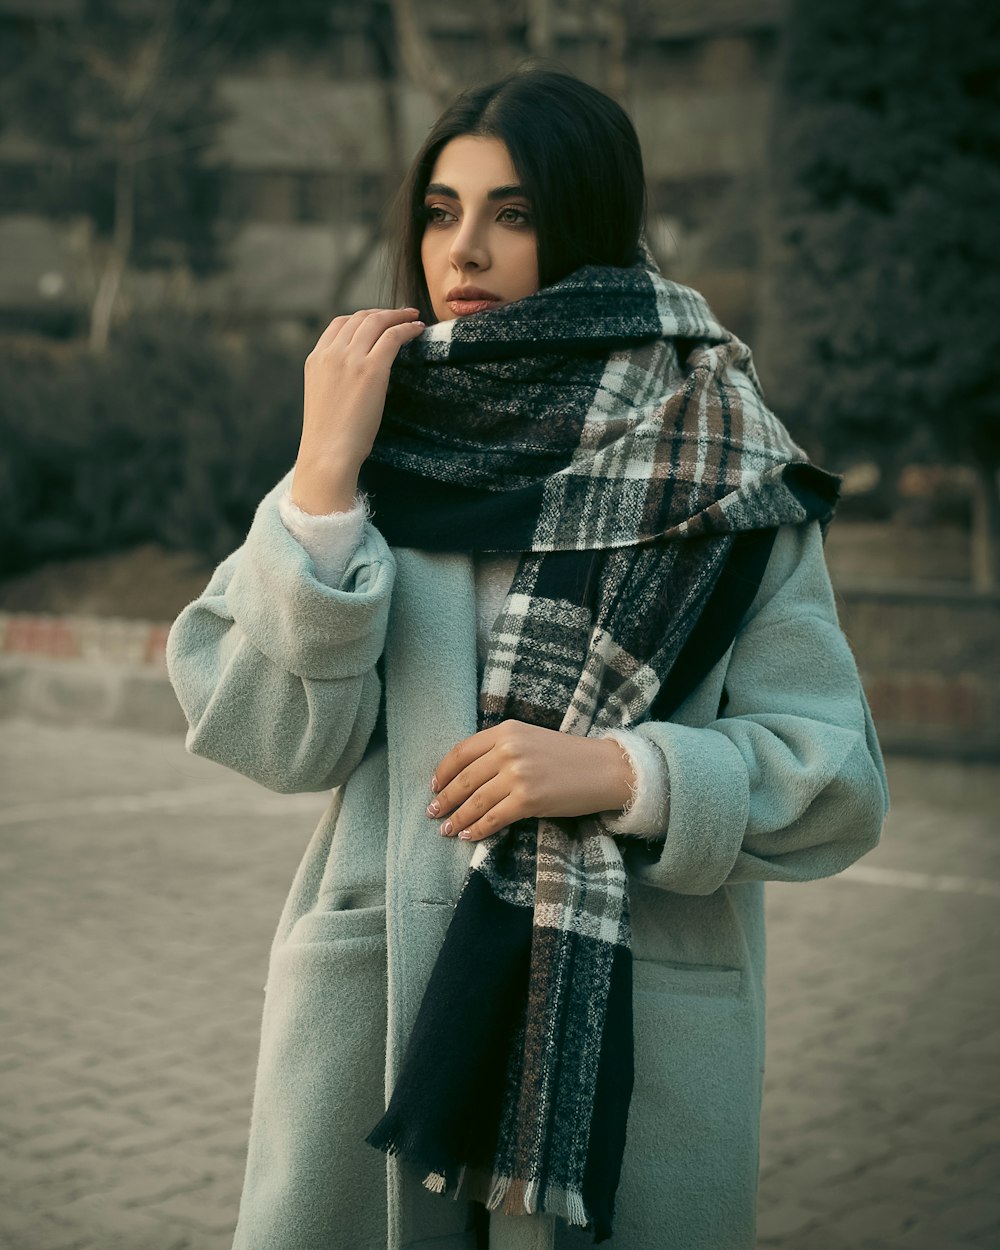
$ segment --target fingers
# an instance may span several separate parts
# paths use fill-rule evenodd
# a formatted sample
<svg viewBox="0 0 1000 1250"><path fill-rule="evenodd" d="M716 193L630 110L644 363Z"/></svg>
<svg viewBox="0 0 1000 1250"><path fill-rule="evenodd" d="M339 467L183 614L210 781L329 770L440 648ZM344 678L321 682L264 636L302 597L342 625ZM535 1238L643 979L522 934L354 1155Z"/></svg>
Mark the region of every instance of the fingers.
<svg viewBox="0 0 1000 1250"><path fill-rule="evenodd" d="M446 785L438 791L427 808L427 816L444 819L463 806L472 811L472 804L477 792L495 780L499 769L496 759L488 753L475 759ZM509 790L508 786L499 797L503 797ZM464 826L454 824L455 831Z"/></svg>
<svg viewBox="0 0 1000 1250"><path fill-rule="evenodd" d="M460 840L478 841L497 833L521 819L525 814L512 796L507 796L487 811L479 818L463 826L459 819L459 812L452 818L454 827Z"/></svg>
<svg viewBox="0 0 1000 1250"><path fill-rule="evenodd" d="M439 831L446 836L459 836L466 840L481 840L526 814L520 802L511 792L516 782L502 766L503 756L493 749L498 740L502 740L501 727L496 726L488 730L481 731L462 741L445 756L438 768L435 779L443 782L428 808L428 815L439 819ZM454 775L450 776L465 760L470 761Z"/></svg>
<svg viewBox="0 0 1000 1250"><path fill-rule="evenodd" d="M377 310L371 309L366 309L350 315L346 314L335 317L324 330L317 342L314 351L318 352L330 346L353 318L358 318Z"/></svg>
<svg viewBox="0 0 1000 1250"><path fill-rule="evenodd" d="M383 310L368 314L353 330L353 337L350 341L351 351L360 354L379 356L380 350L391 344L393 357L401 344L423 330L423 323L418 320L419 312L414 308ZM345 335L352 328L348 325L345 329Z"/></svg>
<svg viewBox="0 0 1000 1250"><path fill-rule="evenodd" d="M420 314L416 308L409 307L400 309L362 309L352 314L335 317L325 329L317 342L315 350L320 351L331 346L336 342L341 342L344 347L349 346L364 354L368 353L384 331L391 326L401 324L411 325Z"/></svg>
<svg viewBox="0 0 1000 1250"><path fill-rule="evenodd" d="M480 788L448 818L441 823L438 830L446 836L458 836L466 840L479 840L497 832L523 815L512 796L508 792L503 777L496 777Z"/></svg>
<svg viewBox="0 0 1000 1250"><path fill-rule="evenodd" d="M484 755L494 746L499 726L495 726L488 729L479 731L458 742L439 762L432 780L432 789L439 796L461 771L475 760Z"/></svg>
<svg viewBox="0 0 1000 1250"><path fill-rule="evenodd" d="M368 354L368 360L388 370L403 344L418 337L425 330L424 322L413 321L407 324L393 325L383 331Z"/></svg>

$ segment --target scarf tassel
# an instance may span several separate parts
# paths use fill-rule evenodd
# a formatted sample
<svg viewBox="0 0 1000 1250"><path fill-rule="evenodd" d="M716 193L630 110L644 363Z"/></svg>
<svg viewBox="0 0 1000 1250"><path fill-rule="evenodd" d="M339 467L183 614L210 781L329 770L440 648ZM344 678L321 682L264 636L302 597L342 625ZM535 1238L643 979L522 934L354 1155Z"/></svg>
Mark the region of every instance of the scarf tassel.
<svg viewBox="0 0 1000 1250"><path fill-rule="evenodd" d="M495 1181L485 1204L488 1210L494 1210L499 1207L508 1192L511 1182L511 1178L507 1176L501 1176Z"/></svg>
<svg viewBox="0 0 1000 1250"><path fill-rule="evenodd" d="M446 1178L444 1174L431 1172L424 1180L423 1185L433 1193L442 1194L446 1192Z"/></svg>

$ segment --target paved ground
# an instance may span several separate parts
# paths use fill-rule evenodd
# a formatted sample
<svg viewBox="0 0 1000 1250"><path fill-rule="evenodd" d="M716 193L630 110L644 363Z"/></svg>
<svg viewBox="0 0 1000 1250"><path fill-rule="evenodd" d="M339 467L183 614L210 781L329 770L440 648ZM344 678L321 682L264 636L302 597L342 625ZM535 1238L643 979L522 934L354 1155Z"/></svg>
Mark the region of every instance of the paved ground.
<svg viewBox="0 0 1000 1250"><path fill-rule="evenodd" d="M267 948L287 885L324 801L319 795L280 797L185 753L179 740L123 731L64 729L0 720L0 1248L14 1250L222 1250L229 1246L241 1178ZM1000 769L899 760L890 766L895 806L882 846L841 877L803 886L769 886L769 1040L760 1207L760 1250L945 1250L1000 1246L1000 1021L996 956L1000 945Z"/></svg>

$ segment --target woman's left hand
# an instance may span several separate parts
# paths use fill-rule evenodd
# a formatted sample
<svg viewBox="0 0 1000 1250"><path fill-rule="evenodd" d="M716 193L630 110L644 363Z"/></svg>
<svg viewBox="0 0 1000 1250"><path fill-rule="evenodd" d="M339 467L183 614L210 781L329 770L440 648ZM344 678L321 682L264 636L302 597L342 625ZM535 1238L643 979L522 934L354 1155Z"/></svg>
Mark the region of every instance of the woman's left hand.
<svg viewBox="0 0 1000 1250"><path fill-rule="evenodd" d="M440 833L479 841L524 817L567 817L621 809L631 796L632 769L614 739L591 738L555 731L511 719L461 740L440 762L431 783L436 796L428 808L428 816L441 818Z"/></svg>

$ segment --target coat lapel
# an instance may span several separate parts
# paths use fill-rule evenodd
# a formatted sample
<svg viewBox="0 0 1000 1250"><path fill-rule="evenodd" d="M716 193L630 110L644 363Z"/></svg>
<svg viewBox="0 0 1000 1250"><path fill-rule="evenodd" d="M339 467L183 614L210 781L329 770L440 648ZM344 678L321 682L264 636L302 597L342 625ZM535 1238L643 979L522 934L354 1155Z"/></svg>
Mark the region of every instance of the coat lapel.
<svg viewBox="0 0 1000 1250"><path fill-rule="evenodd" d="M386 729L389 776L389 823L386 872L388 963L388 1027L386 1069L386 1101L392 1092L405 1046L476 846L439 836L436 822L426 817L431 775L441 758L458 742L476 732L478 707L474 565L470 554L436 554L394 547L397 565L385 650ZM423 1189L418 1179L387 1155L389 1250L402 1250L411 1244L451 1246L472 1245L465 1223L465 1204L445 1201ZM491 1214L490 1241L500 1250L552 1250L555 1221L551 1218L529 1219Z"/></svg>
<svg viewBox="0 0 1000 1250"><path fill-rule="evenodd" d="M459 741L477 731L476 615L473 560L469 554L436 554L394 547L397 565L385 649L385 688L389 783L389 820L386 873L388 964L388 1029L385 1080L387 1102L424 991L453 912L475 846L439 835L436 822L426 816L432 773L443 756ZM388 1160L389 1245L394 1249L424 1238L462 1233L464 1204L445 1203L427 1191L389 1155Z"/></svg>

